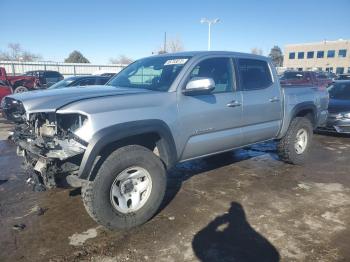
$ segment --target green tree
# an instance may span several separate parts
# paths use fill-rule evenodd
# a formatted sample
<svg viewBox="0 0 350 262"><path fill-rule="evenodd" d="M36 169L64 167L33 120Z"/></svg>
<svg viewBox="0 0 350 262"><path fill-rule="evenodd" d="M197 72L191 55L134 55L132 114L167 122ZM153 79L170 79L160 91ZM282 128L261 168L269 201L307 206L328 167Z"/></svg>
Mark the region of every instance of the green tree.
<svg viewBox="0 0 350 262"><path fill-rule="evenodd" d="M82 53L76 50L72 52L71 52L69 56L63 61L66 63L90 63L90 61L82 55Z"/></svg>
<svg viewBox="0 0 350 262"><path fill-rule="evenodd" d="M274 65L279 67L283 66L283 54L281 48L279 46L275 45L271 50L269 56L274 64Z"/></svg>

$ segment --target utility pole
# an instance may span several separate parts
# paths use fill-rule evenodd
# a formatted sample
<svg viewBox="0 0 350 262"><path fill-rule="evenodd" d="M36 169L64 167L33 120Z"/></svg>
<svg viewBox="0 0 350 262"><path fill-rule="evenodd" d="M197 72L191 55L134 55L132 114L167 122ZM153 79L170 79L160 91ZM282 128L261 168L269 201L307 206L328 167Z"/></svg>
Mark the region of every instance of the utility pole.
<svg viewBox="0 0 350 262"><path fill-rule="evenodd" d="M168 52L166 51L167 45L167 36L165 31L164 36L164 53Z"/></svg>
<svg viewBox="0 0 350 262"><path fill-rule="evenodd" d="M210 20L206 18L203 18L199 21L203 24L204 23L208 23L208 51L210 51L211 47L211 25L214 24L218 23L221 20L218 18Z"/></svg>

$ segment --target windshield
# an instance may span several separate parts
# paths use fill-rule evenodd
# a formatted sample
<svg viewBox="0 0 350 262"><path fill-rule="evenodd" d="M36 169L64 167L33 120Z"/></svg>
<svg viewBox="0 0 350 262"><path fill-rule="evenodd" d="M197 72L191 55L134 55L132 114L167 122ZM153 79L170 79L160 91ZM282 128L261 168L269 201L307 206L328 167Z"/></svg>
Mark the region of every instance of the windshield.
<svg viewBox="0 0 350 262"><path fill-rule="evenodd" d="M76 77L69 77L71 78L64 79L54 84L47 89L53 89L62 88L66 87L75 80L76 80Z"/></svg>
<svg viewBox="0 0 350 262"><path fill-rule="evenodd" d="M168 91L171 85L179 73L190 58L191 57L177 56L166 56L164 57L152 57L139 60L131 64L110 80L107 84L108 85L119 87L140 88L152 90L157 91Z"/></svg>
<svg viewBox="0 0 350 262"><path fill-rule="evenodd" d="M330 97L330 98L335 99L350 100L350 82L346 82L348 83L336 83L330 86L328 89Z"/></svg>

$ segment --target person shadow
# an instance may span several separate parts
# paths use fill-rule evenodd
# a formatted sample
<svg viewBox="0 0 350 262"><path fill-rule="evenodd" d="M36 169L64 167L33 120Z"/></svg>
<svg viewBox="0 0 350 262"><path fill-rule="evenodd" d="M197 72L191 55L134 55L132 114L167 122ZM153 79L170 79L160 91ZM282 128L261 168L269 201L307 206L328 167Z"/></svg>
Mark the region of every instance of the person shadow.
<svg viewBox="0 0 350 262"><path fill-rule="evenodd" d="M208 261L212 262L221 261L251 262L255 261L264 262L262 261L276 262L280 260L280 256L277 250L267 239L252 228L246 219L246 216L242 205L236 202L232 202L228 213L217 217L204 228L195 235L192 242L192 247L195 254L199 260L204 262Z"/></svg>

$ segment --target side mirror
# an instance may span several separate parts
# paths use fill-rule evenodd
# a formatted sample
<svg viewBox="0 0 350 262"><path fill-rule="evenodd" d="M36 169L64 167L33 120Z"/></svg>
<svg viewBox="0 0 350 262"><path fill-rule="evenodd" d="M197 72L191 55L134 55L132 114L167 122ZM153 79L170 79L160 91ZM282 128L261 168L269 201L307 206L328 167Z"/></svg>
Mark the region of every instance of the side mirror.
<svg viewBox="0 0 350 262"><path fill-rule="evenodd" d="M192 78L187 84L186 87L183 91L184 94L187 95L206 94L212 93L210 92L213 91L215 87L215 83L213 79L212 78L202 77L194 77L196 78Z"/></svg>

